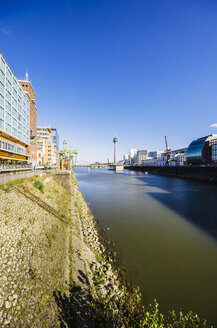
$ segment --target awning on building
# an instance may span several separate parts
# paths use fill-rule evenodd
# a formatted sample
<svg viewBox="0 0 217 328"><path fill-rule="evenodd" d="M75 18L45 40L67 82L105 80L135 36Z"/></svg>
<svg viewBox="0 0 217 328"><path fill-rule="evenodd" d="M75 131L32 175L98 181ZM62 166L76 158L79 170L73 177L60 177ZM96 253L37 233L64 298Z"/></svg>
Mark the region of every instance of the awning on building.
<svg viewBox="0 0 217 328"><path fill-rule="evenodd" d="M25 155L13 154L13 157L12 154L7 152L1 151L0 152L0 159L5 159L15 161L28 161L28 159Z"/></svg>
<svg viewBox="0 0 217 328"><path fill-rule="evenodd" d="M29 161L26 159L19 159L15 158L7 157L0 156L0 159L5 159L15 161Z"/></svg>

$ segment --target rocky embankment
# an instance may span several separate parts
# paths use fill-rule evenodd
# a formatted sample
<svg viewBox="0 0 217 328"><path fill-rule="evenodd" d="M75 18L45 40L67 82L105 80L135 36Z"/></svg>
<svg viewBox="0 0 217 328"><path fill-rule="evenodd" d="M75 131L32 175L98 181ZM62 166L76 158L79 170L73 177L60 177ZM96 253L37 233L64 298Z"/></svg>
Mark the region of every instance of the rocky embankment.
<svg viewBox="0 0 217 328"><path fill-rule="evenodd" d="M16 190L15 191L13 184L0 191L0 201L1 205L0 210L0 327L58 327L59 315L55 298L55 294L58 289L66 289L68 285L68 245L65 239L67 235L67 227L64 223L44 209L36 203L32 201ZM34 187L34 178L29 180L27 179L15 186L25 185L25 187L46 200L53 206L57 208L58 203L56 201L56 190L64 203L65 199L65 190L57 181L49 180L46 184L46 176L39 178L44 180L45 192L43 193Z"/></svg>
<svg viewBox="0 0 217 328"><path fill-rule="evenodd" d="M0 213L0 327L69 327L73 325L77 327L96 327L98 319L98 309L108 303L113 312L117 310L115 302L123 292L119 288L118 274L112 269L112 260L106 257L104 246L100 243L98 234L93 217L81 194L78 190L76 180L69 174L50 175L42 174L41 176L15 181L5 186L1 186L0 195L1 206ZM49 208L53 208L59 214L59 218L50 213ZM29 193L36 196L37 200L29 198ZM50 205L47 210L44 204ZM43 199L43 205L39 202Z"/></svg>

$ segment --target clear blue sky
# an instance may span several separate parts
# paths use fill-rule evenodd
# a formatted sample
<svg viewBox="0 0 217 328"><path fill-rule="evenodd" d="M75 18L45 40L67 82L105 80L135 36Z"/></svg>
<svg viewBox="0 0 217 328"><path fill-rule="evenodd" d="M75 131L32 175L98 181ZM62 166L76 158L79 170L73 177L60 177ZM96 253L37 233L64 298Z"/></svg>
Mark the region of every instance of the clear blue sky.
<svg viewBox="0 0 217 328"><path fill-rule="evenodd" d="M65 139L74 147L78 147L79 160L96 161L106 161L108 157L112 158L113 152L112 139L116 131L118 139L118 154L119 158L131 148L153 150L165 148L163 136L167 135L169 145L172 149L187 146L193 139L212 133L217 133L217 128L210 128L211 124L217 123L217 1L183 0L112 0L38 1L24 0L20 1L0 0L0 48L12 69L18 78L24 78L28 67L29 76L36 93L36 103L38 110L38 125L50 125L58 129L61 139Z"/></svg>

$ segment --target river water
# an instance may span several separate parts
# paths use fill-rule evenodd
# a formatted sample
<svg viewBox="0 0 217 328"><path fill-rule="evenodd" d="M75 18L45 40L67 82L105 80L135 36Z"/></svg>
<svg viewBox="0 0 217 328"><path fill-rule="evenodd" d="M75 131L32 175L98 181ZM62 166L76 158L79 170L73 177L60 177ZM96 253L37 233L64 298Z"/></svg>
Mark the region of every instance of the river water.
<svg viewBox="0 0 217 328"><path fill-rule="evenodd" d="M126 170L122 173L117 173L104 169L91 169L89 173L87 168L78 168L73 171L79 183L79 189L83 194L95 216L108 231L111 238L116 242L118 251L125 260L129 278L135 285L139 285L143 296L144 304L151 302L155 297L160 304L160 310L165 311L172 309L192 310L200 316L205 318L217 328L217 185L181 179L141 173Z"/></svg>

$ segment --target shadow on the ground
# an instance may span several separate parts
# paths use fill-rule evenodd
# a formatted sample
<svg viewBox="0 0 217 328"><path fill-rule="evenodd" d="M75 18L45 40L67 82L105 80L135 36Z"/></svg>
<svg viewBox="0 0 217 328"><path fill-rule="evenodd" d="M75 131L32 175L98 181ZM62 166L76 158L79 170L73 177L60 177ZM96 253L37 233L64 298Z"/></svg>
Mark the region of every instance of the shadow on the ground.
<svg viewBox="0 0 217 328"><path fill-rule="evenodd" d="M89 293L88 288L84 287L90 284L89 283L88 279L84 273L80 269L78 274L78 279L82 286L74 284L70 289L69 295L64 294L59 291L55 291L54 294L55 300L57 304L59 312L60 327L63 328L90 328L95 327L94 322L94 312L91 306L92 297Z"/></svg>

